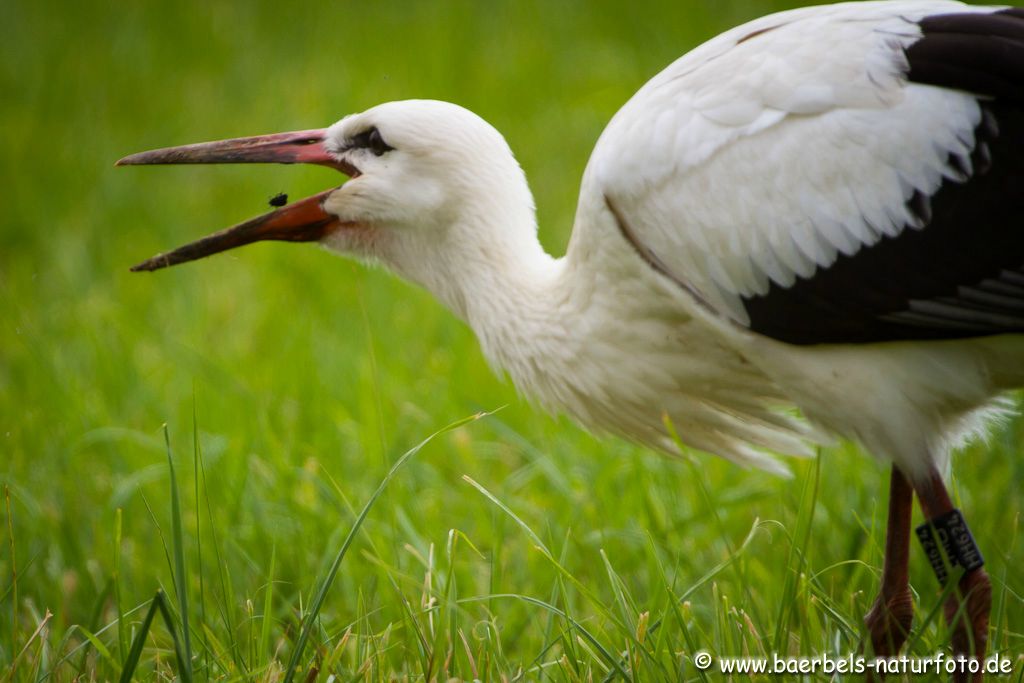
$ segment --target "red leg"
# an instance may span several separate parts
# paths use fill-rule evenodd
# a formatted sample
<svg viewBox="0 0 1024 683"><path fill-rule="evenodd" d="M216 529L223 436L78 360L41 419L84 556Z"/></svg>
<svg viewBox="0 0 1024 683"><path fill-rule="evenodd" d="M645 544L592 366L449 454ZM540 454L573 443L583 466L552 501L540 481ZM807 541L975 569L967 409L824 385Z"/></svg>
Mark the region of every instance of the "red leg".
<svg viewBox="0 0 1024 683"><path fill-rule="evenodd" d="M893 466L891 476L887 529L880 591L872 608L865 618L871 640L874 656L879 657L889 657L898 653L906 640L912 624L913 608L908 576L909 549L913 498L913 490L909 481L897 467Z"/></svg>
<svg viewBox="0 0 1024 683"><path fill-rule="evenodd" d="M944 607L945 617L953 630L952 643L955 654L974 657L981 661L986 653L989 615L991 607L991 582L983 568L979 567L962 575L958 585L958 589L947 601ZM933 470L928 480L915 486L925 518L931 520L955 510L940 475ZM953 679L958 682L970 680L970 674L958 672ZM973 677L974 682L980 682L982 678L980 673Z"/></svg>

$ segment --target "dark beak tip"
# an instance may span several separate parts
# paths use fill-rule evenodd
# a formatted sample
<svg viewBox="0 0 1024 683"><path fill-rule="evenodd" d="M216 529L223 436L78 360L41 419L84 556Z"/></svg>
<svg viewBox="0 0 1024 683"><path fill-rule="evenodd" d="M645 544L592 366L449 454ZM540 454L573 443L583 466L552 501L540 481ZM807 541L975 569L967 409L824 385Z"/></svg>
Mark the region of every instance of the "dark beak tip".
<svg viewBox="0 0 1024 683"><path fill-rule="evenodd" d="M117 160L114 165L116 167L132 165L146 165L152 163L151 158L154 156L149 152L140 152L123 157Z"/></svg>

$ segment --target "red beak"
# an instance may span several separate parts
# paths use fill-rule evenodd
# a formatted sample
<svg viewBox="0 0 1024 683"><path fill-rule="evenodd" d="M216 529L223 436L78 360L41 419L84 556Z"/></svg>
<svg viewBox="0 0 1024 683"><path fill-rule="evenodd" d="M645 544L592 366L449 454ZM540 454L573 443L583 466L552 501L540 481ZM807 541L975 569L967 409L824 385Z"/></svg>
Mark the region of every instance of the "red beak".
<svg viewBox="0 0 1024 683"><path fill-rule="evenodd" d="M240 138L160 149L134 154L117 161L116 165L250 163L308 163L332 167L351 177L358 175L358 170L335 157L324 145L325 129L318 129ZM150 271L196 259L261 240L297 241L318 241L341 225L339 219L323 209L323 202L334 189L301 200L147 260L131 268L132 271Z"/></svg>

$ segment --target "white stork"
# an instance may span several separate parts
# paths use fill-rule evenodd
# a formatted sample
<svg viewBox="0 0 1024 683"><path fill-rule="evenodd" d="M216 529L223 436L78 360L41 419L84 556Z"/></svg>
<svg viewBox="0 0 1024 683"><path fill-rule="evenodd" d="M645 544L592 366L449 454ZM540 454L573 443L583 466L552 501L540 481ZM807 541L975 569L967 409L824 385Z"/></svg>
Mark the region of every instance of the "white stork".
<svg viewBox="0 0 1024 683"><path fill-rule="evenodd" d="M951 449L1005 408L1001 393L1024 384L1024 82L1024 10L969 6L949 0L891 0L805 8L768 16L722 34L679 59L653 78L617 113L599 140L584 174L572 237L565 257L548 256L537 241L534 204L525 177L502 136L479 117L455 105L436 101L395 101L344 118L329 128L189 145L131 155L118 164L301 162L330 166L350 177L347 183L143 262L133 270L154 270L259 240L317 241L347 255L376 261L429 290L475 330L487 358L548 409L566 412L592 430L613 431L656 448L673 450L662 416L667 415L687 445L748 465L784 470L771 453L801 454L830 434L850 439L893 465L885 562L878 601L866 618L875 654L895 654L905 641L912 615L907 569L912 499L915 491L927 518L954 540L945 550L965 571L947 608L956 651L980 657L985 651L991 588L981 560L941 478ZM794 420L783 410L794 405L806 419Z"/></svg>

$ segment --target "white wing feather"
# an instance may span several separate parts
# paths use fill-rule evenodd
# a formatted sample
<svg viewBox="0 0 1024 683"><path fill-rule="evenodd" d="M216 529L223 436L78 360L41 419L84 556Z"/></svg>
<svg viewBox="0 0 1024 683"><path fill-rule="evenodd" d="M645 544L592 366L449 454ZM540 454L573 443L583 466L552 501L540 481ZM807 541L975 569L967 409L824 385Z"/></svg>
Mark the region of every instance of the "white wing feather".
<svg viewBox="0 0 1024 683"><path fill-rule="evenodd" d="M992 11L943 0L891 0L808 8L768 16L727 32L686 54L645 85L614 117L596 147L585 173L581 201L611 201L633 235L678 279L687 282L717 310L746 325L748 320L740 298L767 292L770 280L784 287L886 236L896 235L917 220L907 206L915 191L930 195L945 177L957 177L960 171L949 163L951 153L967 164L982 110L971 95L906 82L904 49L922 35L915 22L925 16L947 12ZM569 252L585 253L597 227L578 225Z"/></svg>

